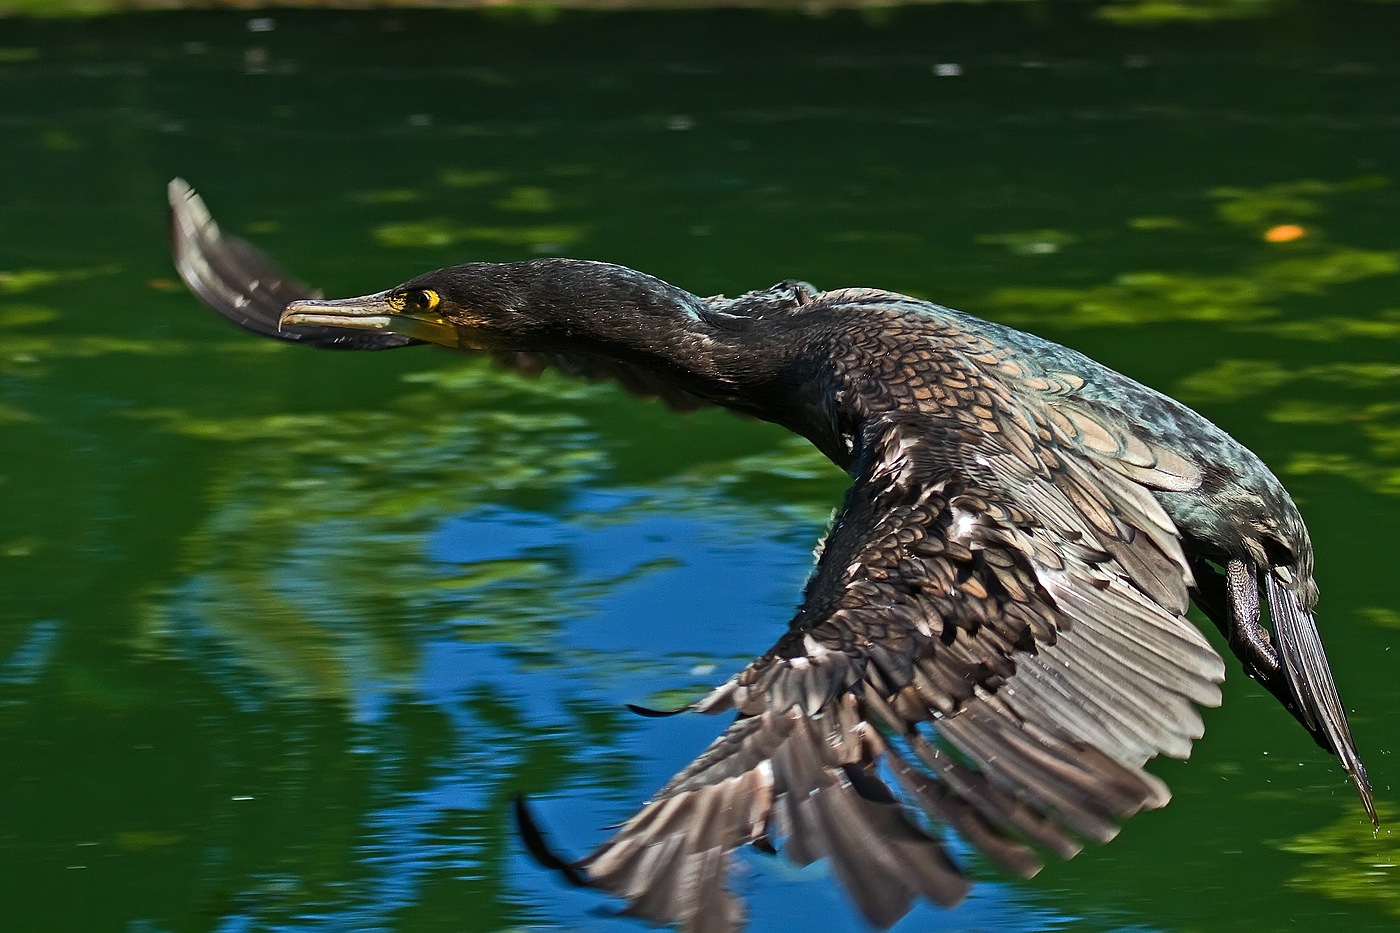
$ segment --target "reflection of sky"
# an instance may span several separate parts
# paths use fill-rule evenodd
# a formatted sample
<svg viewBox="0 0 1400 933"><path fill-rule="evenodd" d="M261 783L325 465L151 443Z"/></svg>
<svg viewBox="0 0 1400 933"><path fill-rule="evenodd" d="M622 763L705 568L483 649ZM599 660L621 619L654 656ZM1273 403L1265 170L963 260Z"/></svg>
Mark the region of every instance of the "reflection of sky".
<svg viewBox="0 0 1400 933"><path fill-rule="evenodd" d="M566 551L568 566L579 582L616 580L644 565L668 559L675 562L609 591L596 612L570 625L569 642L590 649L640 651L652 655L682 653L721 657L759 653L775 640L799 598L801 584L809 568L810 554L761 536L737 541L732 529L688 515L676 516L648 513L611 523L596 507L606 502L627 505L626 498L591 496L564 522L542 515L491 508L446 522L429 547L435 559L460 562L521 557L542 549ZM773 625L757 625L769 617Z"/></svg>
<svg viewBox="0 0 1400 933"><path fill-rule="evenodd" d="M600 709L616 709L657 689L691 683L695 658L714 657L717 668L700 679L717 683L740 665L735 656L760 652L778 636L791 612L810 562L809 549L755 532L740 541L731 522L679 514L607 515L630 502L625 494L591 495L564 517L492 507L447 519L429 538L430 559L448 566L549 554L573 576L570 586L623 578L638 566L667 558L673 562L592 596L591 609L566 621L559 639L570 648L657 658L684 654L674 671L602 678L586 670L526 670L510 661L508 645L463 642L437 633L423 643L416 692L450 719L454 742L438 778L424 791L396 794L388 805L367 816L359 859L367 876L341 905L326 913L304 916L280 929L383 931L396 927L395 915L414 904L429 874L448 871L455 877L477 873L481 854L462 838L444 838L440 830L454 815L500 805L503 789L494 785L493 776L511 772L512 737L476 716L464 699L480 691L509 699L531 728L569 729L565 701L598 703ZM601 828L622 818L711 740L728 717L682 716L664 720L630 720L630 731L598 754L631 756L637 763L635 788L625 801L594 787L578 786L535 802L538 814L562 850L580 854L602 839ZM745 853L730 882L747 899L754 930L844 931L863 928L821 863L799 870L784 861ZM634 921L612 919L617 902L567 886L516 851L503 869L515 894L539 923L584 930L642 929ZM1053 930L1070 920L1030 904L1011 885L979 884L965 904L952 912L921 905L899 926L905 930ZM248 915L224 917L222 933L266 927ZM587 771L587 754L560 767Z"/></svg>
<svg viewBox="0 0 1400 933"><path fill-rule="evenodd" d="M0 684L25 685L32 683L42 674L51 656L60 631L60 624L55 620L41 620L32 625L28 633L6 661L0 662Z"/></svg>

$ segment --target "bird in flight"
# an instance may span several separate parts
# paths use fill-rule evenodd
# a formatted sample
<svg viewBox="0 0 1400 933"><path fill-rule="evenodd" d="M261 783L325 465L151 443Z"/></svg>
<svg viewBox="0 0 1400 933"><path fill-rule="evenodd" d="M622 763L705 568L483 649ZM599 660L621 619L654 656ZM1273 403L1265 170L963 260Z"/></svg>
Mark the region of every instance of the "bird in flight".
<svg viewBox="0 0 1400 933"><path fill-rule="evenodd" d="M488 354L516 369L610 379L683 410L712 404L778 424L806 438L853 478L788 629L767 652L685 710L736 715L716 740L589 856L568 861L554 852L522 798L516 802L522 837L537 859L574 882L625 898L629 914L699 933L723 933L743 926L743 904L725 888L733 851L747 845L806 864L825 857L860 912L877 928L892 926L921 898L952 906L970 885L937 836L942 824L1011 873L1033 876L1043 850L1068 859L1087 841L1107 842L1133 813L1166 805L1171 793L1143 764L1157 755L1185 758L1204 729L1197 707L1220 704L1224 661L1185 615L1192 600L1223 633L1233 654L1346 770L1374 824L1373 798L1314 621L1313 547L1296 506L1263 461L1197 412L1072 350L1035 336L899 294L864 287L823 292L796 280L734 298L703 298L622 265L559 258L449 266L369 296L331 301L286 275L251 244L222 234L198 195L179 178L168 185L175 266L193 294L232 323L264 336L326 348L380 350L430 342Z"/></svg>

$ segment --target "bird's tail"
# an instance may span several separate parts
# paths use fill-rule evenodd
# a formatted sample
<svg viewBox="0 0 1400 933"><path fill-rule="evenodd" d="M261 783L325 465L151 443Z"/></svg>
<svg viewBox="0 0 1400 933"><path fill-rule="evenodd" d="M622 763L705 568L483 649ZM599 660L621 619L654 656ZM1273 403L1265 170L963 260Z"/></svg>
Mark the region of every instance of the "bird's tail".
<svg viewBox="0 0 1400 933"><path fill-rule="evenodd" d="M1265 575L1271 615L1284 675L1305 725L1324 738L1354 783L1373 825L1379 825L1372 792L1365 768L1357 752L1312 613L1303 607L1296 592L1283 583L1272 571Z"/></svg>

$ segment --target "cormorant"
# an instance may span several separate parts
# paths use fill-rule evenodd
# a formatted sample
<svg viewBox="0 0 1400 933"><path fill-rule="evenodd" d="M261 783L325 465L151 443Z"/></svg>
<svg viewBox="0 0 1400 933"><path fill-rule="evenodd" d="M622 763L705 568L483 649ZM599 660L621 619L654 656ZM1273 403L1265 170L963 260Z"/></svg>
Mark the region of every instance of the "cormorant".
<svg viewBox="0 0 1400 933"><path fill-rule="evenodd" d="M720 737L590 855L568 863L552 853L521 799L516 805L523 837L536 858L578 883L625 897L630 914L704 933L741 927L743 907L724 887L731 852L746 843L804 864L825 857L865 918L888 928L921 897L949 906L963 898L969 883L914 811L946 825L1009 871L1028 877L1041 867L1036 848L1069 858L1088 840L1107 842L1128 815L1167 803L1170 791L1142 766L1159 753L1184 758L1204 731L1197 706L1218 706L1225 664L1185 615L1192 599L1220 629L1243 664L1346 769L1374 823L1374 803L1314 622L1313 553L1305 526L1289 495L1260 459L1198 413L1062 345L920 300L864 287L823 292L796 280L734 298L702 298L625 266L566 259L457 264L369 296L328 301L287 276L244 241L223 236L195 192L178 178L169 185L175 265L192 291L217 312L252 332L320 347L383 350L425 341L493 354L507 365L611 378L682 408L713 404L773 422L807 438L853 478L788 631L767 652L687 709L737 715Z"/></svg>

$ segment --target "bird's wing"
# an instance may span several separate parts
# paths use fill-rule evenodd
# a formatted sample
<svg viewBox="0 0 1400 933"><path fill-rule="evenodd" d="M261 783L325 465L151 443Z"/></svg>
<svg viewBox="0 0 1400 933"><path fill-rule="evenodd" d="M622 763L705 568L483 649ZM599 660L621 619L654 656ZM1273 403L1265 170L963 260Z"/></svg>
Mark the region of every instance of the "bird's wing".
<svg viewBox="0 0 1400 933"><path fill-rule="evenodd" d="M1256 568L1248 560L1230 559L1246 573L1240 600L1225 597L1224 576L1196 555L1193 560L1197 604L1219 626L1251 676L1268 688L1323 748L1335 754L1350 777L1372 822L1378 824L1371 785L1352 736L1311 609L1317 593L1311 579L1311 550L1300 518L1293 513L1296 526L1286 533L1261 528L1287 557ZM982 341L971 351L981 365L1014 382L1042 404L1036 406L1044 420L1040 428L1053 431L1061 441L1097 463L1144 487L1172 492L1193 492L1203 479L1197 466L1142 434L1122 412L1078 395L1085 381L1078 375L1048 369L1029 354L1013 354L1008 348ZM1267 597L1272 634L1261 650L1241 641L1243 633L1260 627L1260 593ZM1273 514L1294 509L1282 487L1273 480L1280 501L1272 505Z"/></svg>
<svg viewBox="0 0 1400 933"><path fill-rule="evenodd" d="M740 905L723 889L731 851L742 844L778 844L799 864L826 857L864 915L882 929L902 917L919 897L955 904L967 889L961 873L909 805L951 828L1009 870L1029 876L1041 865L1030 843L1068 858L1085 840L1107 841L1123 817L1165 804L1170 792L1141 766L1157 753L1185 757L1203 728L1194 704L1217 705L1224 664L1184 615L1190 576L1170 521L1144 487L1072 448L1043 417L1010 401L984 419L898 412L867 424L854 484L829 535L792 627L776 646L693 708L707 712L736 709L736 722L608 841L567 870L575 880L625 897L631 913L659 922L680 921L694 933L733 930L743 921ZM904 793L902 804L884 781L891 773ZM526 835L543 855L542 837L531 827Z"/></svg>
<svg viewBox="0 0 1400 933"><path fill-rule="evenodd" d="M416 344L421 341L397 335L309 325L279 325L279 319L286 306L295 300L323 298L323 293L300 282L280 270L265 254L240 238L224 235L197 193L184 180L176 178L168 184L171 246L176 269L187 286L201 301L232 323L260 335L331 349L389 349Z"/></svg>
<svg viewBox="0 0 1400 933"><path fill-rule="evenodd" d="M297 300L324 297L322 292L305 285L278 268L267 255L244 240L223 233L198 194L184 180L176 178L168 184L171 246L177 271L190 290L211 309L238 326L263 336L329 349L378 350L414 345L423 342L404 336L313 325L280 325L279 318L288 304ZM531 376L551 367L568 376L592 380L613 380L633 394L646 398L658 397L677 410L692 410L709 404L652 374L624 363L577 354L505 353L493 355L499 364Z"/></svg>

